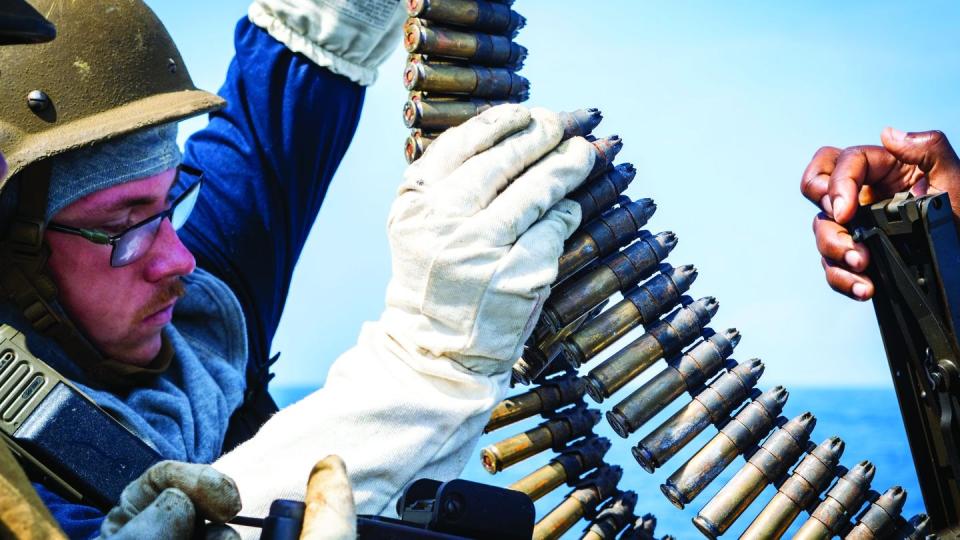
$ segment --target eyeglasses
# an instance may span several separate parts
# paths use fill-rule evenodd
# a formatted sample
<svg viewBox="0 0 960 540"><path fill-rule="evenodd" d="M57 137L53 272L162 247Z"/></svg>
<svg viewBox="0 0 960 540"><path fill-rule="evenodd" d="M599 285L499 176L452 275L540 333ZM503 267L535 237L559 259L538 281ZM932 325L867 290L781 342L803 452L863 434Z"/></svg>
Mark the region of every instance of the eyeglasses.
<svg viewBox="0 0 960 540"><path fill-rule="evenodd" d="M195 207L203 180L203 171L184 165L179 165L172 189L182 189L184 185L188 186L174 201L169 208L133 225L115 236L97 229L77 228L53 222L48 224L47 230L80 236L96 244L113 246L110 261L112 267L120 267L133 263L149 251L164 219L169 219L174 230L179 230L186 222Z"/></svg>

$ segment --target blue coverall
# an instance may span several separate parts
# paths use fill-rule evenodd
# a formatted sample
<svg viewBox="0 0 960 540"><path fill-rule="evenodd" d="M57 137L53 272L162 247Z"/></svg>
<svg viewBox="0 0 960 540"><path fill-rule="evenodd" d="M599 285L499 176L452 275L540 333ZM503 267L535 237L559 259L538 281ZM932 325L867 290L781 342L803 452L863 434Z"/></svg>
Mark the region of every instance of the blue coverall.
<svg viewBox="0 0 960 540"><path fill-rule="evenodd" d="M228 101L225 109L211 114L209 125L187 141L184 162L205 172L203 193L188 224L180 231L180 238L196 257L199 266L227 284L239 299L247 327L248 344L247 385L253 392L267 384L270 347L282 313L293 270L335 172L355 132L363 102L364 88L315 64L299 54L294 54L244 17L237 26L235 36L236 53L219 94ZM96 508L69 503L40 484L34 485L62 528L70 538L94 538L98 533L104 514ZM240 441L226 441L228 446Z"/></svg>

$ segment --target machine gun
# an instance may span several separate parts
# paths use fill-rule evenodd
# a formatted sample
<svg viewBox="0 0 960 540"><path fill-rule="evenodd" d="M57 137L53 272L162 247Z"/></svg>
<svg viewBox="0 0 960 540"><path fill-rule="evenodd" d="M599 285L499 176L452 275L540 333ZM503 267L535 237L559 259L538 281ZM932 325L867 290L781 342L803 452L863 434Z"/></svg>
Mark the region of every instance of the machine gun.
<svg viewBox="0 0 960 540"><path fill-rule="evenodd" d="M873 302L927 513L935 535L944 538L960 538L960 401L960 348L956 337L960 322L960 239L947 193L917 197L902 192L891 199L861 208L854 222L854 240L865 243L871 251L870 275L876 285Z"/></svg>
<svg viewBox="0 0 960 540"><path fill-rule="evenodd" d="M508 540L530 540L533 531L534 511L533 502L525 493L460 479L444 482L428 479L421 479L409 484L397 502L398 519L380 516L360 515L357 521L357 539L362 540L463 540L493 538ZM230 523L262 529L260 540L298 540L303 526L305 506L303 502L279 499L273 502L266 518L234 518Z"/></svg>

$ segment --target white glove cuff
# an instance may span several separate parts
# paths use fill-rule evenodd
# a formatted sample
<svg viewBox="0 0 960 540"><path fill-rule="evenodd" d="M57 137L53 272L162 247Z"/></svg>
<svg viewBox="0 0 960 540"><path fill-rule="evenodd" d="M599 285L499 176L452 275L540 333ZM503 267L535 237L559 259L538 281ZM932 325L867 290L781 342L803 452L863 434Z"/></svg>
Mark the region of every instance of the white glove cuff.
<svg viewBox="0 0 960 540"><path fill-rule="evenodd" d="M377 77L377 69L400 42L402 23L407 15L399 0L254 0L248 11L249 21L263 29L293 52L302 54L318 65L364 86L372 85Z"/></svg>

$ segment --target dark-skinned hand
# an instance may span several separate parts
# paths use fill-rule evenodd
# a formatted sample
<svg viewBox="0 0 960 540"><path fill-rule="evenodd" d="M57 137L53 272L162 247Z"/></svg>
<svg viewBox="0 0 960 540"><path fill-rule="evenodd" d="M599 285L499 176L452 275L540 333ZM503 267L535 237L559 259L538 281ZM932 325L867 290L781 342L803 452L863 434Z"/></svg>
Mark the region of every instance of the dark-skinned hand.
<svg viewBox="0 0 960 540"><path fill-rule="evenodd" d="M874 293L874 284L864 273L871 259L865 245L855 243L846 226L855 216L858 206L870 204L891 197L896 193L909 190L917 196L945 192L949 193L955 217L960 217L960 160L944 134L939 131L907 133L888 127L881 134L882 146L856 146L845 148L823 147L818 150L804 172L801 182L801 192L822 210L813 220L813 230L828 284L837 292L861 301L871 298Z"/></svg>

